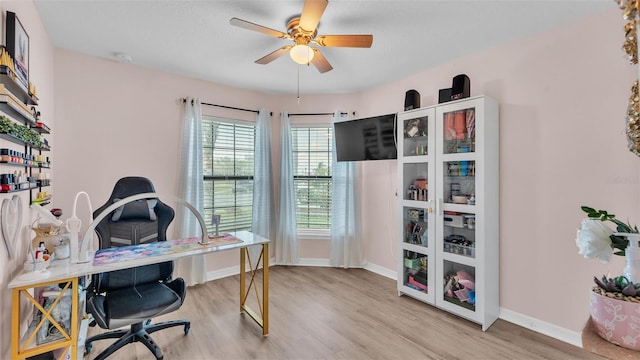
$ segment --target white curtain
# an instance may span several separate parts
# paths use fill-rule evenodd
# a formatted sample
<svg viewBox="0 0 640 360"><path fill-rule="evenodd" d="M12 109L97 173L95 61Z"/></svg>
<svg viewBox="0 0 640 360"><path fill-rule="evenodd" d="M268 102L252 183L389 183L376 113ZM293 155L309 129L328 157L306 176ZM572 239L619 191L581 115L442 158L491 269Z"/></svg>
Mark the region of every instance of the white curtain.
<svg viewBox="0 0 640 360"><path fill-rule="evenodd" d="M254 167L253 203L252 220L252 232L267 239L271 239L272 219L273 210L272 185L271 135L270 113L264 109L260 109L256 119ZM253 261L257 261L260 249L259 247L255 246L249 249Z"/></svg>
<svg viewBox="0 0 640 360"><path fill-rule="evenodd" d="M337 267L363 267L364 261L360 221L360 203L356 162L336 162L335 136L334 135L332 167L332 193L331 216L331 231L330 264ZM333 119L333 123L346 120L346 118L339 112L335 112Z"/></svg>
<svg viewBox="0 0 640 360"><path fill-rule="evenodd" d="M278 223L275 244L276 263L281 264L294 264L299 262L296 219L295 196L293 177L293 169L291 127L289 116L287 112L282 112L281 117L281 151L280 174L280 186Z"/></svg>
<svg viewBox="0 0 640 360"><path fill-rule="evenodd" d="M203 179L202 118L201 104L198 98L187 98L184 104L184 117L181 148L178 196L191 204L202 214L203 210ZM175 271L178 277L182 277L189 286L206 282L207 265L205 255L198 255L177 260ZM195 216L183 205L178 205L176 209L176 216L174 226L175 238L183 238L202 235L201 228Z"/></svg>

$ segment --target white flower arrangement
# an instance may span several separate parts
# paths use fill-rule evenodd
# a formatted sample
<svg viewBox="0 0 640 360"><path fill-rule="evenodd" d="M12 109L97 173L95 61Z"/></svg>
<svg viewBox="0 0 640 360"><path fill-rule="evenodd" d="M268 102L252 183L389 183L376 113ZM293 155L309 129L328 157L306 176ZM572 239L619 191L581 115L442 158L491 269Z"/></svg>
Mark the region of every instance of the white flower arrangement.
<svg viewBox="0 0 640 360"><path fill-rule="evenodd" d="M579 249L579 254L587 258L598 258L601 263L607 263L612 255L624 256L628 245L628 241L625 237L614 235L614 232L625 233L638 233L638 228L622 222L616 219L614 214L610 214L603 210L594 210L593 208L582 206L581 209L589 216L581 222L581 229L577 230L576 244ZM616 225L616 231L610 228L605 224L606 220Z"/></svg>

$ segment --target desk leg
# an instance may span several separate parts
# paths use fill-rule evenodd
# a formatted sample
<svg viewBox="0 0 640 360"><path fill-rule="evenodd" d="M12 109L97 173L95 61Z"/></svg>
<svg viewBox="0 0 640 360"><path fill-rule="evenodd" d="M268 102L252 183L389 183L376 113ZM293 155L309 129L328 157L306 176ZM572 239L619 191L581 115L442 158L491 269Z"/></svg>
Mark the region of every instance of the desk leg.
<svg viewBox="0 0 640 360"><path fill-rule="evenodd" d="M269 243L265 243L262 245L263 269L263 332L263 336L267 336L269 329L269 253Z"/></svg>
<svg viewBox="0 0 640 360"><path fill-rule="evenodd" d="M21 359L34 356L58 349L65 349L60 357L65 359L68 354L72 360L77 360L78 323L79 319L78 286L78 279L75 278L52 281L44 281L41 283L12 289L12 312L11 353L12 359ZM42 317L33 331L25 334L26 339L21 343L20 334L21 336L20 325L21 299L22 295L29 302L29 306L35 307ZM70 329L64 329L61 324L52 317L52 312L64 295L71 288L72 301L71 306ZM35 288L60 284L65 284L52 304L46 309L39 303L37 299L30 294L29 290ZM40 328L45 325L45 320L49 321L50 325L54 326L64 335L62 339L58 340L54 340L40 345L35 345L37 333ZM70 355L67 351L71 351Z"/></svg>
<svg viewBox="0 0 640 360"><path fill-rule="evenodd" d="M262 327L264 336L268 336L268 314L269 262L269 251L268 242L262 245L261 254L254 265L249 253L246 248L241 248L240 273L240 310L248 315ZM252 288L254 289L258 306L260 312L260 316L245 303ZM260 261L262 258L262 268L263 272L262 291L262 302L258 293L256 276L260 266ZM246 275L245 268L246 264L245 260L248 260L249 269L251 274L251 278L248 287L246 285Z"/></svg>
<svg viewBox="0 0 640 360"><path fill-rule="evenodd" d="M18 359L19 348L20 334L20 290L15 287L12 291L12 319L11 334L11 359Z"/></svg>

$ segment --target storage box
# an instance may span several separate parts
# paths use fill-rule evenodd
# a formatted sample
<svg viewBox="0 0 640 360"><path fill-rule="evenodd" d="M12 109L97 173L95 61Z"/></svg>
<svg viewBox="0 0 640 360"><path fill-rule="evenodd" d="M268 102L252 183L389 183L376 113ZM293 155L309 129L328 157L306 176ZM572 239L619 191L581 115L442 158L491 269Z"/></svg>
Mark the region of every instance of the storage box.
<svg viewBox="0 0 640 360"><path fill-rule="evenodd" d="M417 278L413 278L415 277L411 275L410 274L408 283L412 285L425 291L427 291L427 285L420 282L415 279Z"/></svg>
<svg viewBox="0 0 640 360"><path fill-rule="evenodd" d="M464 228L464 217L461 215L444 214L443 218L444 222L444 225L454 227L460 228Z"/></svg>
<svg viewBox="0 0 640 360"><path fill-rule="evenodd" d="M404 258L404 267L412 269L419 269L421 266L421 258L413 259Z"/></svg>

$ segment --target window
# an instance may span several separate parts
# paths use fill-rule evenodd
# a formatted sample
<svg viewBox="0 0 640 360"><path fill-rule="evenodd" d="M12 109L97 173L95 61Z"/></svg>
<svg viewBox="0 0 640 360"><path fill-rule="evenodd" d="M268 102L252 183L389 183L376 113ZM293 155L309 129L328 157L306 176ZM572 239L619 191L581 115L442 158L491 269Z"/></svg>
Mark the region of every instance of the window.
<svg viewBox="0 0 640 360"><path fill-rule="evenodd" d="M219 229L220 233L243 230L251 230L252 216L255 123L208 117L203 117L203 157L204 179L204 217L210 232L214 232L216 227L211 225L212 214L221 215Z"/></svg>
<svg viewBox="0 0 640 360"><path fill-rule="evenodd" d="M331 187L332 179L331 174L332 152L332 127L305 127L292 127L292 139L295 195L297 216L297 227L304 233L306 229L313 230L329 230L331 223Z"/></svg>

